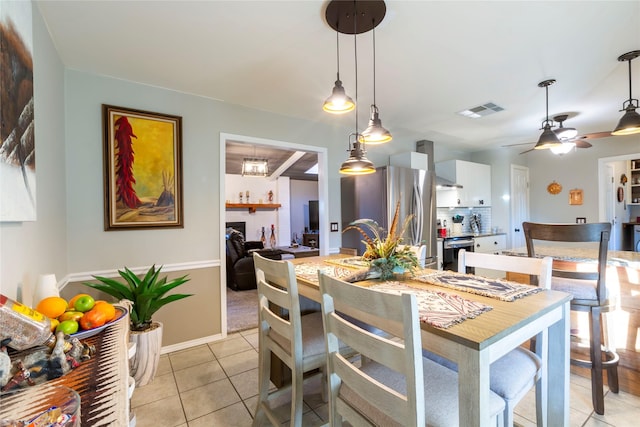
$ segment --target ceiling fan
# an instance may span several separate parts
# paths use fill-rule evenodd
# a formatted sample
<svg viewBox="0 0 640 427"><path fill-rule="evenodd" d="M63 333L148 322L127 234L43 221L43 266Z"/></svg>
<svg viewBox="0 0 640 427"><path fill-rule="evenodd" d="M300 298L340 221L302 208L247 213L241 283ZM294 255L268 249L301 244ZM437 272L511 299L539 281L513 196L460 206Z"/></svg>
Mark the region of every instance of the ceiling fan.
<svg viewBox="0 0 640 427"><path fill-rule="evenodd" d="M576 128L564 127L563 122L570 116L567 114L562 114L553 117L553 120L558 123L558 127L552 130L563 144L568 144L568 149L564 150L551 150L556 154L565 154L575 147L576 148L589 148L593 145L586 140L590 139L596 139L611 136L611 132L607 131L578 135ZM507 147L527 145L535 145L535 142L527 142L529 143L524 143L505 145L502 147ZM534 147L521 153L519 154L524 154L534 150Z"/></svg>

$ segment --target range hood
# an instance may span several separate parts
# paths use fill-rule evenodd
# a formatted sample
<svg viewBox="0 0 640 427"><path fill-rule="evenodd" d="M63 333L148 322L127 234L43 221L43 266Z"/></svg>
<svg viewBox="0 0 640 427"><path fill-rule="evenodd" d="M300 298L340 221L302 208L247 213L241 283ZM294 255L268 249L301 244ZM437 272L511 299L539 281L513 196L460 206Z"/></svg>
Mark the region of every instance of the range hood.
<svg viewBox="0 0 640 427"><path fill-rule="evenodd" d="M439 176L436 176L436 186L437 188L450 189L463 188L463 186L447 179Z"/></svg>

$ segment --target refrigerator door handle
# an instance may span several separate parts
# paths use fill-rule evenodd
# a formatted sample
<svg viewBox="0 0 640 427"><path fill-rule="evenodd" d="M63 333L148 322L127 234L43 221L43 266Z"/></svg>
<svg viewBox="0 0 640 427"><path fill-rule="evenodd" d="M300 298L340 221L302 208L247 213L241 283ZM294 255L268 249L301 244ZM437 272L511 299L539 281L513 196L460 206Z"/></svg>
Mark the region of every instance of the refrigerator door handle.
<svg viewBox="0 0 640 427"><path fill-rule="evenodd" d="M414 203L414 213L415 227L413 227L412 240L412 245L420 245L420 240L422 235L423 229L423 223L424 219L423 215L424 211L422 196L422 192L420 180L422 171L416 171L414 174L413 193L412 196Z"/></svg>

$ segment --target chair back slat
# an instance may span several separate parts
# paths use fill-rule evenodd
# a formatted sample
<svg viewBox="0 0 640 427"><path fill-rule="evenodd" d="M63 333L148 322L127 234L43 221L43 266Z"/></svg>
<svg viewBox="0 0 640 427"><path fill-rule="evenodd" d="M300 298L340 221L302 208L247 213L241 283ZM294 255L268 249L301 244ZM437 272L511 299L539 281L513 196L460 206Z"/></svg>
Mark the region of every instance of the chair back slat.
<svg viewBox="0 0 640 427"><path fill-rule="evenodd" d="M336 411L355 425L372 422L340 394L343 386L352 390L385 415L403 425L425 425L423 371L419 322L416 298L410 294L393 295L350 284L319 273L323 320L328 353L327 374L329 381L330 410ZM361 370L356 364L340 355L338 347L339 340L378 363L403 375L406 380L406 394L382 384ZM395 340L391 337L374 335L352 321L354 320L372 324L384 324L384 319L401 325L399 336ZM346 318L335 312L337 307L350 317ZM332 412L332 421L336 419Z"/></svg>
<svg viewBox="0 0 640 427"><path fill-rule="evenodd" d="M537 258L519 257L475 252L471 252L461 249L458 254L458 272L466 272L466 267L478 267L492 270L533 275L537 280L532 283L549 290L551 286L552 266L552 258L548 257L542 258Z"/></svg>

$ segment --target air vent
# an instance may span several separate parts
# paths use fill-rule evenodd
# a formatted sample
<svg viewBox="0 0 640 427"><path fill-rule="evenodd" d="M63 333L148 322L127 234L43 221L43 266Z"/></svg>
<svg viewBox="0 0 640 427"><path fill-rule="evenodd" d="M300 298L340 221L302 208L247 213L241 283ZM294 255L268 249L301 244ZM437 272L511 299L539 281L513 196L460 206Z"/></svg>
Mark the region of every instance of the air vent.
<svg viewBox="0 0 640 427"><path fill-rule="evenodd" d="M491 102L487 102L487 103L458 112L458 114L462 115L466 117L475 118L479 118L498 112L502 111L505 109Z"/></svg>

